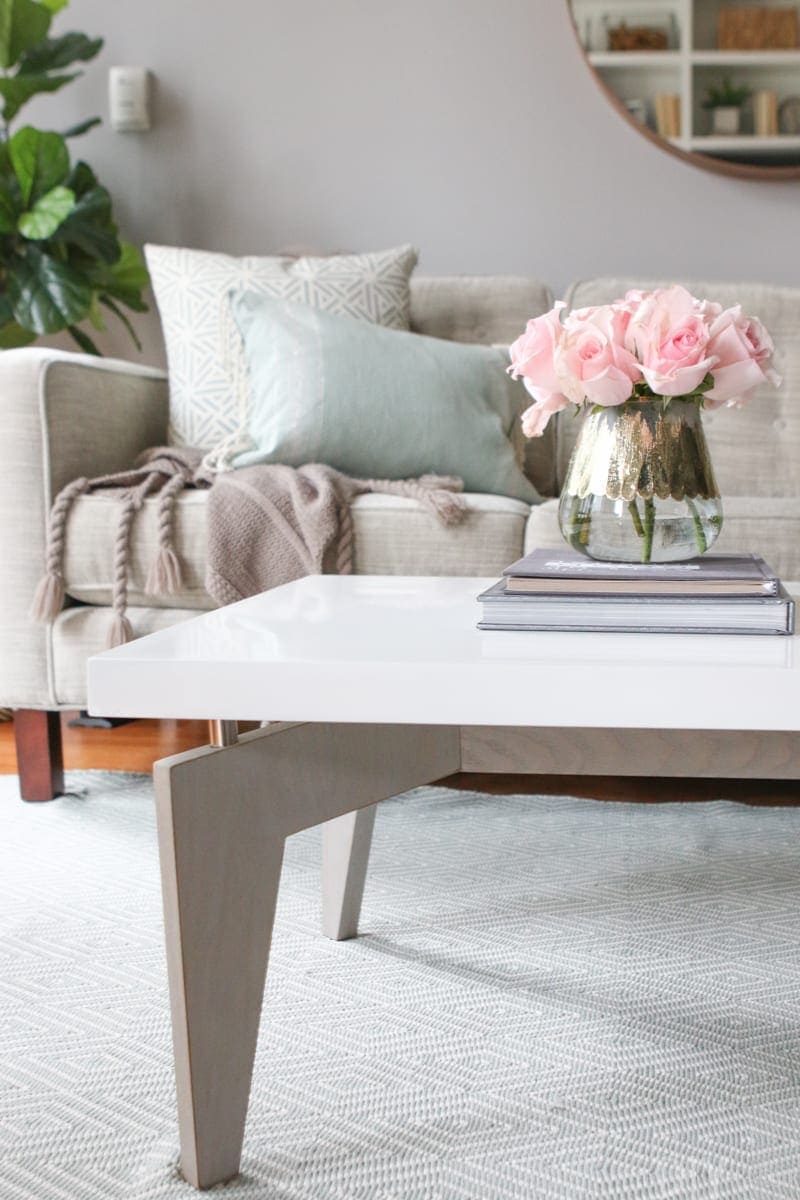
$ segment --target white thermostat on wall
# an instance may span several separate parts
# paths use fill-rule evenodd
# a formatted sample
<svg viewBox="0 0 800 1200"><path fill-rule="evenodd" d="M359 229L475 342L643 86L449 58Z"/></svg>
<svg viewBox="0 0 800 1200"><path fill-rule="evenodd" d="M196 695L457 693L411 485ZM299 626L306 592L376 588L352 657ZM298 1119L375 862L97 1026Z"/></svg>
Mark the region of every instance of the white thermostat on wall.
<svg viewBox="0 0 800 1200"><path fill-rule="evenodd" d="M149 73L146 68L134 66L116 66L109 69L109 98L111 127L120 132L141 132L150 130L149 92Z"/></svg>

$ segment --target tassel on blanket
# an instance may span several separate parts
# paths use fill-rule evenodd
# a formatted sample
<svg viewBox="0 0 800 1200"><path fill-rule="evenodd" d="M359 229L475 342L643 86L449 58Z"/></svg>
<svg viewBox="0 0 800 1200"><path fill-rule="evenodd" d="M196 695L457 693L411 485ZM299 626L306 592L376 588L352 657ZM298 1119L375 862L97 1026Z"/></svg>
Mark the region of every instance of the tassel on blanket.
<svg viewBox="0 0 800 1200"><path fill-rule="evenodd" d="M145 586L147 593L153 595L172 595L177 593L182 585L182 574L180 562L174 550L168 546L161 546L150 569Z"/></svg>
<svg viewBox="0 0 800 1200"><path fill-rule="evenodd" d="M54 573L47 573L40 580L37 586L31 606L30 615L32 620L39 623L48 623L54 621L63 608L65 596L65 590L62 575Z"/></svg>
<svg viewBox="0 0 800 1200"><path fill-rule="evenodd" d="M426 500L434 510L441 521L448 526L459 523L464 517L466 510L466 501L462 494L463 490L463 482L459 479L447 476L425 475L419 478L419 484L427 493Z"/></svg>
<svg viewBox="0 0 800 1200"><path fill-rule="evenodd" d="M40 623L53 622L63 607L65 592L63 573L63 558L66 520L73 501L88 490L89 482L85 477L80 477L63 488L56 497L51 510L48 525L46 555L46 572L37 586L33 599L30 612L31 619Z"/></svg>
<svg viewBox="0 0 800 1200"><path fill-rule="evenodd" d="M188 482L186 472L179 472L167 481L161 489L158 499L158 525L159 549L150 570L145 586L147 593L155 595L165 594L170 595L176 594L182 586L182 572L180 562L174 550L174 527L175 505L178 496Z"/></svg>
<svg viewBox="0 0 800 1200"><path fill-rule="evenodd" d="M193 483L203 487L207 481L195 478L201 456L198 450L157 447L141 454L133 468L91 480L80 478L67 485L56 498L50 516L46 557L47 572L38 585L31 608L32 619L46 623L54 620L63 607L65 596L63 561L66 524L72 502L85 492L111 488L119 494L119 514L114 546L112 593L113 617L106 641L109 648L126 643L135 636L127 614L128 592L128 565L132 522L148 496L158 492L159 550L149 574L146 586L148 591L160 594L173 594L181 588L181 566L172 544L175 500L182 489Z"/></svg>
<svg viewBox="0 0 800 1200"><path fill-rule="evenodd" d="M127 617L118 612L114 616L107 635L106 646L109 650L133 640L134 634L131 624Z"/></svg>
<svg viewBox="0 0 800 1200"><path fill-rule="evenodd" d="M391 480L373 479L361 481L368 490L405 497L417 500L426 506L444 525L449 526L459 523L466 516L467 506L466 501L462 494L464 484L460 479L448 476L425 475L417 479Z"/></svg>

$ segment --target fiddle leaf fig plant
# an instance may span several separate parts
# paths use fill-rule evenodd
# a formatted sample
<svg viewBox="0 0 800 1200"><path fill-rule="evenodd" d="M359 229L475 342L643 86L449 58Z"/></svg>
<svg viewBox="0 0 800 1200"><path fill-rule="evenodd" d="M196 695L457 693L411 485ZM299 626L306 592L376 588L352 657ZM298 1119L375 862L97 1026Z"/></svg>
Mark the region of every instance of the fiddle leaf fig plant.
<svg viewBox="0 0 800 1200"><path fill-rule="evenodd" d="M81 325L86 320L96 331L105 329L105 310L121 320L138 347L139 342L124 308L139 312L148 310L141 295L149 279L139 250L119 238L110 195L85 161L72 161L67 140L83 134L100 122L94 117L61 132L42 131L28 124L12 131L12 125L24 105L36 95L55 92L79 77L81 70L64 70L95 58L104 40L73 32L50 37L52 18L68 5L69 0L0 0L0 278L0 349L24 346L42 335L67 330L82 350L98 355L97 345Z"/></svg>

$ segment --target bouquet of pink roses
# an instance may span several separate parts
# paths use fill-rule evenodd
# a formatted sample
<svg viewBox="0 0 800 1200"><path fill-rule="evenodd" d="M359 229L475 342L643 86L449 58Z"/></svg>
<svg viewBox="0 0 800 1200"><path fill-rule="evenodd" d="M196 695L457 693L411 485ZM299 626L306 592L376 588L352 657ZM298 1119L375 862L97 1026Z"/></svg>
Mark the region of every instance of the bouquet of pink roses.
<svg viewBox="0 0 800 1200"><path fill-rule="evenodd" d="M667 404L671 398L693 399L709 408L747 403L756 387L767 381L776 387L781 381L770 365L774 346L760 320L744 315L739 305L724 310L720 304L696 299L684 288L678 285L650 292L631 291L622 299L604 306L577 309L564 316L565 305L559 302L549 313L529 321L524 333L511 345L509 374L523 381L534 402L522 416L523 431L528 437L541 436L552 414L571 404L609 406L660 398Z"/></svg>

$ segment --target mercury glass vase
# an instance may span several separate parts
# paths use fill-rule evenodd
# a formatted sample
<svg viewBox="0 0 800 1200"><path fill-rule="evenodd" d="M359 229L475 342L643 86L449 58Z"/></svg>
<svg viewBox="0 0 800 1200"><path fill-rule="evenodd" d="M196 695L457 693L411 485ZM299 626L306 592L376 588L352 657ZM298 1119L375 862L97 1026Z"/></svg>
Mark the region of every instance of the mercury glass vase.
<svg viewBox="0 0 800 1200"><path fill-rule="evenodd" d="M559 506L559 524L564 538L575 549L597 560L652 563L683 561L704 553L716 540L722 528L722 507L703 429L701 408L695 400L674 398L667 404L660 398L630 401L622 406L590 409L584 418L570 462Z"/></svg>

